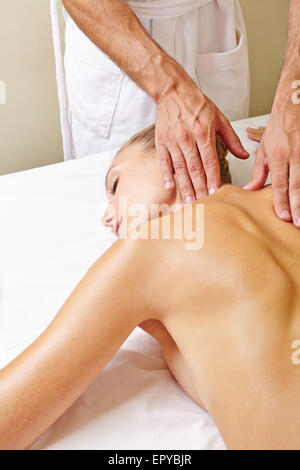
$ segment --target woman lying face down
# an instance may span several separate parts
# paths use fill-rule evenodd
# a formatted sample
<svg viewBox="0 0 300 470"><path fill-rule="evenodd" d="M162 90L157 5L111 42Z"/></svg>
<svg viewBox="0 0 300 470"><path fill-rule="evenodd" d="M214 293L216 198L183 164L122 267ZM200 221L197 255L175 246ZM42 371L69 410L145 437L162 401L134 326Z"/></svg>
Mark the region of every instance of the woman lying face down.
<svg viewBox="0 0 300 470"><path fill-rule="evenodd" d="M104 368L137 326L143 328L158 341L170 372L189 396L212 416L228 448L233 449L299 449L300 409L300 243L299 232L294 225L281 221L274 213L270 185L259 191L250 192L226 183L215 193L191 204L183 205L176 188L167 192L161 183L159 162L153 149L153 138L149 135L149 151L144 142L132 141L117 156L107 176L110 204L103 221L121 232L127 214L121 205L121 197L128 197L128 205L141 204L147 208L156 203L179 204L176 215L184 213L193 221L195 230L204 234L202 246L189 250L185 233L180 237L139 239L119 238L89 269L44 332L24 351L0 372L0 449L25 449L66 411ZM224 170L223 182L230 182L227 165L223 157L226 151L221 142L217 141L219 157ZM142 226L151 228L161 222L165 217L151 218L145 211ZM174 215L170 220L172 235L182 221ZM197 218L199 206L203 209Z"/></svg>
<svg viewBox="0 0 300 470"><path fill-rule="evenodd" d="M229 448L299 448L298 428L300 424L300 366L295 368L295 348L300 345L300 264L296 261L295 254L300 258L300 239L296 228L277 220L273 210L270 184L260 191L247 192L230 184L231 178L226 158L227 150L220 137L216 134L216 144L223 186L215 194L203 199L206 211L205 222L207 228L204 245L198 257L186 256L180 271L178 261L181 257L178 247L171 249L177 270L177 276L173 277L171 265L163 271L163 276L168 279L160 293L165 299L167 290L175 286L178 292L169 295L169 307L172 314L146 320L138 324L161 344L163 355L172 374L190 397L213 416ZM151 203L184 206L177 184L168 192L161 183L161 170L154 143L154 126L150 126L130 139L116 156L107 175L107 186L109 205L102 222L121 232L122 224L127 216L120 206L120 198L128 196L128 204L144 203L148 210L144 216L151 220ZM149 264L161 263L164 255L169 261L170 255L166 244L163 251L149 258ZM264 128L248 129L248 137L260 141ZM282 381L287 384L288 404L282 389ZM153 280L158 275L154 269Z"/></svg>
<svg viewBox="0 0 300 470"><path fill-rule="evenodd" d="M109 204L102 220L104 225L112 227L117 234L124 235L124 220L128 221L126 226L132 228L143 221L155 217L154 204L164 205L166 211L169 207L179 208L183 206L183 200L177 184L176 175L174 177L176 183L173 189L166 190L161 182L161 165L155 147L155 125L153 124L133 136L117 153L108 171L106 179L106 187ZM228 150L219 135L216 134L216 145L220 168L221 179L222 183L231 183L231 177L226 157ZM138 208L139 203L142 206L138 217L129 214L129 207Z"/></svg>

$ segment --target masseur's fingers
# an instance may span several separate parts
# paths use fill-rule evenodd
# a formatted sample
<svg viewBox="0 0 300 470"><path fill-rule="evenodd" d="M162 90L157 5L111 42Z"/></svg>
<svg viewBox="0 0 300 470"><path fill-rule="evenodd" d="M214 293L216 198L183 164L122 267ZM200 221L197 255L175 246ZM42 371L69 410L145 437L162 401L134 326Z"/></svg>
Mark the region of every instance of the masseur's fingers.
<svg viewBox="0 0 300 470"><path fill-rule="evenodd" d="M202 177L202 181L203 188L201 192L201 196L207 196L207 188L210 195L217 190L221 186L220 167L216 147L216 143L215 130L214 126L210 126L205 133L202 134L201 138L197 136L196 140L205 173ZM206 175L206 184L204 184L204 178Z"/></svg>
<svg viewBox="0 0 300 470"><path fill-rule="evenodd" d="M192 182L197 199L207 196L207 187L218 187L215 185L219 183L219 179L216 174L212 174L215 167L214 165L207 164L207 170L208 170L206 174L203 166L204 162L202 154L200 155L195 141L193 137L188 133L186 133L185 138L181 140L180 144L180 148L185 158L188 173ZM219 167L218 160L217 165L216 172L220 172Z"/></svg>
<svg viewBox="0 0 300 470"><path fill-rule="evenodd" d="M295 158L293 156L290 162L289 175L289 201L292 214L293 223L296 227L300 229L300 170L300 162Z"/></svg>
<svg viewBox="0 0 300 470"><path fill-rule="evenodd" d="M273 200L274 206L275 211L279 218L286 221L290 221L291 219L290 209L289 202L289 161L281 157L279 152L279 155L274 155L271 161L270 166L272 185Z"/></svg>
<svg viewBox="0 0 300 470"><path fill-rule="evenodd" d="M259 148L256 154L255 162L249 182L245 185L243 189L250 190L254 190L261 189L265 183L269 173L267 159L261 146Z"/></svg>
<svg viewBox="0 0 300 470"><path fill-rule="evenodd" d="M187 204L194 202L196 200L194 191L192 183L190 178L185 159L181 150L176 143L168 146L171 154L174 169L180 189L184 203Z"/></svg>
<svg viewBox="0 0 300 470"><path fill-rule="evenodd" d="M169 190L174 188L173 169L173 165L171 157L167 148L163 145L157 145L157 150L159 158L161 168L162 172L162 179L165 189Z"/></svg>

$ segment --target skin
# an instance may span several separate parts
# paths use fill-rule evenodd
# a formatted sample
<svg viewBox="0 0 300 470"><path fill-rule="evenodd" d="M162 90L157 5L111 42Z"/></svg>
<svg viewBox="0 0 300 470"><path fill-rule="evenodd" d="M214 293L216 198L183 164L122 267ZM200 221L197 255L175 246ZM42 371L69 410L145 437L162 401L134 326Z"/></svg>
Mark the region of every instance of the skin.
<svg viewBox="0 0 300 470"><path fill-rule="evenodd" d="M285 221L292 221L296 228L300 229L300 107L299 95L300 77L300 4L298 0L290 0L290 7L288 44L284 62L269 120L262 140L256 155L255 163L250 180L244 189L256 190L263 187L270 171L271 175L274 208L278 217Z"/></svg>
<svg viewBox="0 0 300 470"><path fill-rule="evenodd" d="M63 0L65 7L78 25L86 35L126 72L129 77L151 96L157 105L156 146L160 159L162 180L166 188L172 191L175 183L179 185L182 198L189 203L215 191L221 185L220 172L214 141L215 131L220 134L230 151L238 158L248 158L249 154L243 147L227 119L209 98L205 96L181 67L153 41L125 0ZM258 150L251 178L244 189L255 190L263 188L270 170L272 181L273 201L275 212L281 220L292 221L296 228L300 228L300 114L298 92L296 104L291 100L296 90L291 85L300 78L300 35L299 31L300 17L300 5L298 0L291 0L287 51L265 135ZM173 176L173 169L177 177L175 182Z"/></svg>
<svg viewBox="0 0 300 470"><path fill-rule="evenodd" d="M158 176L158 181L162 180L166 188L172 191L175 186L173 169L177 177L176 181L184 200L189 203L204 196L220 187L221 183L219 166L214 137L217 131L230 150L237 158L248 158L249 154L243 147L238 137L225 116L216 106L196 85L183 68L154 41L140 22L125 0L63 0L66 9L82 31L117 64L125 71L128 76L154 100L157 106L156 147L160 160L161 170Z"/></svg>
<svg viewBox="0 0 300 470"><path fill-rule="evenodd" d="M229 449L299 449L300 401L300 368L292 362L293 344L300 344L300 305L299 264L300 244L298 232L292 224L285 224L276 218L272 206L272 189L270 185L255 193L250 193L231 185L225 185L212 196L204 198L206 231L204 247L196 255L183 253L182 243L161 241L149 254L148 266L153 265L154 252L160 264L165 255L169 261L168 276L162 274L155 297L164 299L163 313L159 304L160 317L146 320L139 325L161 344L163 354L170 371L189 396L212 415ZM119 196L127 195L131 203L152 199L161 204L165 203L164 194L159 192L154 194L158 160L157 156L144 155L141 146L132 146L121 154L107 177L109 205L102 222L115 229L118 220L127 218L118 205ZM261 140L264 131L262 127L257 130L249 128L249 136ZM168 204L182 204L179 192L175 191ZM143 182L143 188L138 189L130 183L133 177ZM157 278L158 273L154 266L150 279ZM142 178L147 158L147 178ZM175 286L177 292L170 293L170 286Z"/></svg>
<svg viewBox="0 0 300 470"><path fill-rule="evenodd" d="M162 190L156 183L160 165L157 153L145 154L141 145L135 145L120 153L107 177L109 204L102 222L114 228L121 217L120 238L93 264L48 327L35 342L0 372L0 449L25 449L72 404L108 363L134 328L140 326L153 335L161 345L163 354L172 373L192 399L211 414L229 449L299 449L300 409L300 262L299 232L295 227L280 220L274 215L271 186L258 191L249 192L231 185L224 185L214 194L170 214L171 235L179 222L177 215L186 209L189 220L193 218L197 231L204 227L205 239L202 249L191 251L186 249L187 238L133 239L134 231L126 229L125 214L119 202L120 196L127 196L131 204L156 202L183 203L177 185L172 192ZM161 227L167 216L146 218L138 226L142 233ZM199 203L204 205L204 221L195 216ZM132 177L143 184L132 185ZM125 231L129 237L121 238Z"/></svg>
<svg viewBox="0 0 300 470"><path fill-rule="evenodd" d="M259 142L261 142L263 136L264 130L265 132L265 127L261 126L257 127L259 128L250 128L252 127L247 128L247 135L249 139Z"/></svg>

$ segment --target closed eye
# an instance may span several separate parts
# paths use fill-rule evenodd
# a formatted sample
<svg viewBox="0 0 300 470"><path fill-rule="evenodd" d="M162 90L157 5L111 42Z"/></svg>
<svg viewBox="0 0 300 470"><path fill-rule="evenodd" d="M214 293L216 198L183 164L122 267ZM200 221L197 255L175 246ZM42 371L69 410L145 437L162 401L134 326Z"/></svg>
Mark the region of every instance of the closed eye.
<svg viewBox="0 0 300 470"><path fill-rule="evenodd" d="M113 196L114 195L116 191L119 180L119 178L118 178L113 182L112 186L112 190L111 188L110 192Z"/></svg>

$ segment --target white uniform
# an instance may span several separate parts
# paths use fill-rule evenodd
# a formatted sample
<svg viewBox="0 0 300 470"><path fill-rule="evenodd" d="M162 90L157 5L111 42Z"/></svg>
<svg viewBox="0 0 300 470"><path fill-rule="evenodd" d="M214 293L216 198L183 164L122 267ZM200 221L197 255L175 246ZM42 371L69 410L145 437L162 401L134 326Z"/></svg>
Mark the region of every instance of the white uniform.
<svg viewBox="0 0 300 470"><path fill-rule="evenodd" d="M89 40L77 26L70 16L65 11L66 27L65 37L66 47L63 67L62 63L56 7L57 0L51 0L55 52L65 159L76 158L119 147L135 133L156 121L156 106L154 101L140 88L100 49ZM248 117L250 88L248 49L245 25L238 0L127 0L128 4L138 17L145 28L158 44L184 68L203 92L210 98L231 121Z"/></svg>

